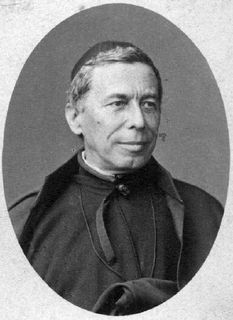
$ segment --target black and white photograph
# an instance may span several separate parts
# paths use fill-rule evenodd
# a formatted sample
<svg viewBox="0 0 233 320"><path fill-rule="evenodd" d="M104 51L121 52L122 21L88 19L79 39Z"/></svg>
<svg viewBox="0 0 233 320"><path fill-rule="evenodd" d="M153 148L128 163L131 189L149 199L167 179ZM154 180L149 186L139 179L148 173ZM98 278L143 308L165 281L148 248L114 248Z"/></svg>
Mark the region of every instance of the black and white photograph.
<svg viewBox="0 0 233 320"><path fill-rule="evenodd" d="M233 287L233 279L228 277L233 259L228 236L233 220L226 210L230 192L230 152L229 97L224 97L231 89L217 78L224 74L217 66L229 71L232 64L232 57L228 68L222 67L223 50L226 58L229 51L219 45L214 48L220 55L215 64L211 54L208 59L191 36L162 13L172 11L173 1L167 1L160 11L135 1L132 3L105 3L92 6L80 2L65 18L54 19L54 25L41 33L22 62L11 88L3 128L2 161L2 186L5 205L3 222L9 227L3 227L3 255L8 252L10 284L6 279L4 319L67 319L130 315L154 317L161 319L229 319L233 311L229 303ZM25 1L23 9L9 12L7 6L2 8L8 15L33 14L33 4ZM198 10L198 4L181 8L181 1L176 1L180 11L186 11L193 17ZM200 32L205 26L198 25L194 18L193 23ZM1 271L8 267L4 257ZM227 9L220 0L222 13ZM205 40L205 33L200 43L205 47ZM230 77L226 70L226 79Z"/></svg>

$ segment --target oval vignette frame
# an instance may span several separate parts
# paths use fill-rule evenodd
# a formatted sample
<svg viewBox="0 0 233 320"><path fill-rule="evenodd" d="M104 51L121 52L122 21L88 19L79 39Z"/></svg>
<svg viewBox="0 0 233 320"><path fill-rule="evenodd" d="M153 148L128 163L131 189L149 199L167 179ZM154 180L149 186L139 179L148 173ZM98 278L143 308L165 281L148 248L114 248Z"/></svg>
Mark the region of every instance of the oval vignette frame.
<svg viewBox="0 0 233 320"><path fill-rule="evenodd" d="M41 177L46 175L64 161L76 146L74 137L70 134L62 115L65 102L65 93L69 80L69 73L78 55L73 54L78 48L74 49L72 36L75 23L75 17L78 17L76 23L86 23L86 16L92 11L94 15L98 14L104 24L103 15L106 19L111 12L123 6L129 8L123 12L126 16L130 10L134 11L134 18L137 17L136 11L148 11L141 7L137 7L124 4L109 4L82 11L60 23L43 38L31 54L24 66L15 87L8 112L6 123L3 158L3 170L6 198L9 204L13 198L17 198L17 192L24 187L30 189L33 184L41 184ZM143 35L146 31L141 30L141 35L135 31L135 41L132 40L132 27L129 31L130 35L124 33L123 24L121 34L118 29L119 40L127 41L127 37L151 56L161 73L164 86L165 95L163 108L165 113L162 126L161 138L158 145L158 151L155 155L166 168L188 182L196 184L195 170L191 174L186 180L171 158L174 153L174 141L176 141L177 154L185 154L186 140L189 146L194 136L196 140L191 149L201 143L201 159L210 158L206 153L205 145L213 145L212 137L206 137L208 130L212 136L216 123L219 135L215 151L211 155L214 159L212 168L204 166L199 169L199 177L203 179L203 171L208 170L208 175L201 182L199 186L205 189L212 177L216 167L216 158L221 162L219 171L215 179L219 182L219 176L223 175L225 180L219 188L222 194L221 200L224 204L226 196L229 161L228 133L223 103L216 83L212 73L202 55L192 42L176 27L167 20L150 10L147 14L155 16L160 29L156 28L156 34L165 30L168 35L167 41L171 43L175 33L177 37L175 42L180 41L184 46L181 50L183 54L180 59L175 55L169 60L172 54L167 52L167 56L162 54L162 45L158 45L159 54L154 58L152 52L152 48L148 46ZM210 108L205 109L205 117L218 120L213 121L214 127L210 126L199 132L196 138L195 124L206 124L202 115L197 116L204 104L199 102L208 97L198 96L194 103L193 98L203 85L211 93L216 89L215 96L209 94L213 100L211 105L215 107L214 118ZM76 40L82 53L93 43L107 39L105 34L97 35L99 29L95 28L95 34L87 41L84 35L79 35L84 43ZM22 172L26 173L29 165L28 176L32 177L30 181L23 181L19 178L15 184L18 188L9 197L15 176L17 166L11 150L17 153L17 165L20 165ZM192 100L193 104L189 103L188 116L182 108L173 116L174 102L186 102ZM192 75L196 75L201 68L203 73L189 84L186 80L185 73L193 71ZM189 164L193 161L197 164L200 153L196 156L194 151L188 161L184 173L188 173ZM173 53L179 51L181 47L173 42ZM160 43L166 48L167 44L164 37L160 35ZM218 193L218 189L210 190L206 190L214 195ZM70 45L61 44L65 34L65 41L69 41ZM25 109L25 118L21 119L23 105ZM178 73L180 77L176 83L172 82ZM187 59L191 50L192 62ZM162 134L166 135L167 139L164 143ZM88 30L82 31L85 35L89 32L90 24ZM62 79L54 83L53 78ZM110 31L115 35L116 31L114 28ZM58 135L53 135L62 127ZM187 118L192 117L191 125ZM81 15L85 15L85 19L80 19ZM185 94L181 100L180 96L181 93ZM171 62L165 66L166 60ZM186 119L179 118L182 114ZM152 29L147 25L147 31ZM33 130L28 135L28 129ZM49 143L55 140L55 145ZM47 136L42 138L45 131ZM182 68L183 72L176 72ZM197 106L194 113L193 106ZM68 48L70 57L67 56ZM54 91L54 96L49 94ZM185 127L188 122L190 127ZM105 13L99 14L105 9ZM139 20L135 18L135 24ZM47 156L45 150L49 150ZM116 20L119 15L115 14ZM14 127L17 122L18 128ZM20 155L19 150L24 152ZM198 82L200 76L202 81ZM177 131L173 132L175 126ZM91 19L93 25L93 15ZM37 107L42 105L42 109ZM191 133L188 129L192 128ZM220 153L222 158L219 160Z"/></svg>

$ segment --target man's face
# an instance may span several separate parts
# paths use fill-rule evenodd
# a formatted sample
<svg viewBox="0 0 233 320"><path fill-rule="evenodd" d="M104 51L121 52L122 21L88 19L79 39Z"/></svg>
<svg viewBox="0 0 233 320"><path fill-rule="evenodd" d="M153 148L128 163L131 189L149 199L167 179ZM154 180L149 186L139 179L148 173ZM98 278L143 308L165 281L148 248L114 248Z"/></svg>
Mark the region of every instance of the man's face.
<svg viewBox="0 0 233 320"><path fill-rule="evenodd" d="M157 136L160 120L160 104L158 100L158 81L151 67L142 63L125 64L127 63L113 63L101 66L98 66L93 70L89 93L80 101L81 107L79 117L80 128L84 138L85 155L88 162L95 165L100 169L115 172L126 172L143 166L150 158L156 143Z"/></svg>

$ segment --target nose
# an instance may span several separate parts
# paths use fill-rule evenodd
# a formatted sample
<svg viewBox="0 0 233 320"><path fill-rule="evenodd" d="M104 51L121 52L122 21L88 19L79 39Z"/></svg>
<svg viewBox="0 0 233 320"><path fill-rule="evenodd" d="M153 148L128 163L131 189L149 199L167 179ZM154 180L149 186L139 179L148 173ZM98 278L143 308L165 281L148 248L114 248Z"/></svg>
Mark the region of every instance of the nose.
<svg viewBox="0 0 233 320"><path fill-rule="evenodd" d="M145 125L145 122L144 115L138 102L132 102L130 107L130 111L128 115L128 123L130 128L143 129L144 129Z"/></svg>

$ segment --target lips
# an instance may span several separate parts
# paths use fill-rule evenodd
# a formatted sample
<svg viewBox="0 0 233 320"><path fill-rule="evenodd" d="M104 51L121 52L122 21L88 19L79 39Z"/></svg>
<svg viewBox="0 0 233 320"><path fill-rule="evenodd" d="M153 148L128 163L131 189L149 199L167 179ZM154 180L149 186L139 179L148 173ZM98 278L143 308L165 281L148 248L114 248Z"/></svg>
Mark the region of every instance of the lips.
<svg viewBox="0 0 233 320"><path fill-rule="evenodd" d="M120 142L120 144L129 145L144 145L148 143L148 141L126 141L124 142Z"/></svg>
<svg viewBox="0 0 233 320"><path fill-rule="evenodd" d="M124 141L119 143L122 147L123 148L131 152L140 152L144 151L147 146L149 142L145 141Z"/></svg>

